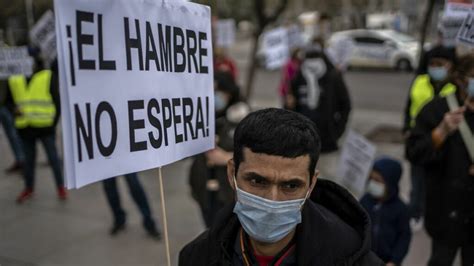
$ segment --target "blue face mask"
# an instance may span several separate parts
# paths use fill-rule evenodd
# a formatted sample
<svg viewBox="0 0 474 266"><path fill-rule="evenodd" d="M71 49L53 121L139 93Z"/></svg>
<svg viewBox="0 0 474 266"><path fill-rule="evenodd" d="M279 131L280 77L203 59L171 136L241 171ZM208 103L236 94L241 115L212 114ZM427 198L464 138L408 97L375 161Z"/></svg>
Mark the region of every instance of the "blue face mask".
<svg viewBox="0 0 474 266"><path fill-rule="evenodd" d="M467 90L469 97L474 98L474 78L469 78L469 80Z"/></svg>
<svg viewBox="0 0 474 266"><path fill-rule="evenodd" d="M221 92L215 92L215 97L214 101L215 105L215 111L221 111L225 109L227 105L226 99L224 97Z"/></svg>
<svg viewBox="0 0 474 266"><path fill-rule="evenodd" d="M431 79L435 81L442 81L446 79L448 75L448 70L444 67L428 67L428 73Z"/></svg>
<svg viewBox="0 0 474 266"><path fill-rule="evenodd" d="M238 188L234 176L234 182L237 193L237 201L233 211L236 213L241 224L246 233L255 240L265 243L274 243L279 241L289 234L301 221L301 209L309 193L309 190L305 198L295 200L283 201L272 201L246 192Z"/></svg>

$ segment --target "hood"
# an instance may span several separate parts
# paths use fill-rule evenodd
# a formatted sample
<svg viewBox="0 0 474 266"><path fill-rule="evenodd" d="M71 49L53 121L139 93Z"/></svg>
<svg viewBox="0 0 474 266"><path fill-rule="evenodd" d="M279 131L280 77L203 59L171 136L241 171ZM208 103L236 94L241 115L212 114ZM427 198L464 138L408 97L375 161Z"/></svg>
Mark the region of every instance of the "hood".
<svg viewBox="0 0 474 266"><path fill-rule="evenodd" d="M387 200L394 199L392 198L398 197L399 191L399 182L401 178L402 172L402 167L400 162L394 159L387 157L382 158L378 159L374 162L373 170L381 174L384 179L386 186L386 190L387 188L389 194Z"/></svg>
<svg viewBox="0 0 474 266"><path fill-rule="evenodd" d="M349 226L357 234L356 238L358 238L355 245L352 245L349 255L344 258L341 257L339 263L346 265L351 265L370 252L371 242L371 228L370 219L367 213L354 197L344 188L331 181L319 178L310 198L313 202L324 207L339 218L345 225L343 226ZM340 242L344 241L346 245L351 239L341 231L340 236L337 235L330 237Z"/></svg>

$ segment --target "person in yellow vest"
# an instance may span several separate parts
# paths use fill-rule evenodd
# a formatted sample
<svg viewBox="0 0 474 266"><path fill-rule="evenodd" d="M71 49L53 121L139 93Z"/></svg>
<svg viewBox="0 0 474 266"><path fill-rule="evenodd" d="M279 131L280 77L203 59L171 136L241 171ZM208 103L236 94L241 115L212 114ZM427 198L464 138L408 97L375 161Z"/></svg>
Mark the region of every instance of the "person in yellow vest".
<svg viewBox="0 0 474 266"><path fill-rule="evenodd" d="M403 129L406 139L410 136L411 129L414 128L416 119L419 113L427 103L437 97L446 97L447 95L455 93L457 87L450 82L450 74L456 61L456 58L451 49L441 46L433 48L430 52L430 57L428 60L427 74L418 75L415 79L412 85L405 110L404 129ZM409 207L411 219L411 226L414 231L418 231L423 226L424 186L423 182L424 176L424 168L411 164L411 189Z"/></svg>
<svg viewBox="0 0 474 266"><path fill-rule="evenodd" d="M49 164L52 168L59 199L66 200L67 196L64 186L60 163L56 146L55 128L60 115L57 71L54 63L52 70L39 69L40 64L37 61L36 66L37 70L30 78L23 75L13 75L8 79L9 93L7 100L9 106L15 117L15 125L21 138L25 155L24 177L25 183L25 188L17 198L17 203L22 203L33 196L35 175L36 147L36 143L38 140L42 143L49 161Z"/></svg>

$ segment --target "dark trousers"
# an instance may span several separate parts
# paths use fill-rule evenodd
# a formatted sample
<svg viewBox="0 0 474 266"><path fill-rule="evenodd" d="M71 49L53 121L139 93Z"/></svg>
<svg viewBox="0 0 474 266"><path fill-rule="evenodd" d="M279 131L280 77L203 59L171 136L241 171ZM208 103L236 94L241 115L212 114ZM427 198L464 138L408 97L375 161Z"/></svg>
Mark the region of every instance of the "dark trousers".
<svg viewBox="0 0 474 266"><path fill-rule="evenodd" d="M24 154L20 139L18 135L17 131L14 125L14 121L12 116L10 112L8 111L6 107L0 107L0 123L2 124L7 137L11 148L14 154L16 162L23 162L24 160Z"/></svg>
<svg viewBox="0 0 474 266"><path fill-rule="evenodd" d="M448 246L435 240L434 239L432 243L432 247L431 256L428 265L431 266L450 266L452 265L458 249L461 249L461 254L462 266L470 266L474 265L474 245L465 246L457 247Z"/></svg>
<svg viewBox="0 0 474 266"><path fill-rule="evenodd" d="M25 157L24 173L25 185L26 189L34 189L35 181L36 148L36 141L40 140L45 150L48 160L53 172L54 178L57 188L64 186L63 178L60 166L60 162L57 151L55 141L55 134L52 134L39 137L21 137L22 144Z"/></svg>
<svg viewBox="0 0 474 266"><path fill-rule="evenodd" d="M132 197L140 211L143 217L143 224L146 228L150 229L155 228L155 223L152 217L151 212L147 198L145 193L136 173L126 174L125 177L129 191ZM118 225L120 224L124 224L126 220L126 214L122 207L118 191L116 179L115 177L103 181L103 187L110 207L114 217L114 223Z"/></svg>
<svg viewBox="0 0 474 266"><path fill-rule="evenodd" d="M411 164L411 184L410 201L408 205L410 213L411 218L415 218L417 219L423 216L424 214L425 187L424 182L425 174L425 170L422 166Z"/></svg>

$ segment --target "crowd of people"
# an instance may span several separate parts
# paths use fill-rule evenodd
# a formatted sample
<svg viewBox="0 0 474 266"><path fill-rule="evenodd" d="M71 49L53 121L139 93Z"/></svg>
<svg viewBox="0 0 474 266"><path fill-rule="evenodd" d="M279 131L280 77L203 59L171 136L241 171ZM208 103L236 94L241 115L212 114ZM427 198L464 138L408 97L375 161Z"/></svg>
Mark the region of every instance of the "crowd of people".
<svg viewBox="0 0 474 266"><path fill-rule="evenodd" d="M344 68L337 67L327 54L320 37L310 45L294 49L288 62L282 69L282 79L278 90L282 108L270 108L252 112L241 96L236 65L223 49L215 49L214 82L216 129L216 149L194 156L188 175L192 196L198 204L207 230L180 252L179 265L401 265L409 249L413 231L424 225L432 240L430 266L451 265L459 248L463 265L474 265L474 141L472 132L474 128L474 53L458 57L453 49L440 43L425 54L423 63L412 83L405 110L403 132L406 142L406 156L410 163L411 187L410 202L406 203L400 198L399 185L403 170L401 161L384 155L375 161L363 197L358 201L344 188L331 181L320 179L316 166L321 154L336 151L346 128L351 110L350 91L344 79ZM37 59L33 76L15 75L0 84L0 118L15 158L13 165L6 169L7 173L20 172L24 179L24 187L16 199L19 205L33 198L35 190L36 141L42 143L53 173L58 199L67 200L56 142L56 129L60 114L57 66L45 70L36 54L31 55ZM136 173L124 176L130 192L143 217L143 227L149 235L157 239L161 238L144 190ZM126 214L121 204L115 178L103 180L103 188L113 216L111 235L119 234L126 226Z"/></svg>

